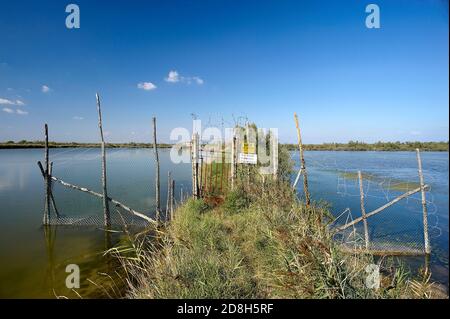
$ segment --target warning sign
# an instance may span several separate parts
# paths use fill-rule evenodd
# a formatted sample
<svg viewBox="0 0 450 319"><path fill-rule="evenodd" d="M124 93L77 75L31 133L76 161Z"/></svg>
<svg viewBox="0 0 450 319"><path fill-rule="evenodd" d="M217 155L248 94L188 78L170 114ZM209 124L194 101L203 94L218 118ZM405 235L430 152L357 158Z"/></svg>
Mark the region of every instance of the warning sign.
<svg viewBox="0 0 450 319"><path fill-rule="evenodd" d="M256 152L256 150L255 143L243 143L242 146L242 153L247 154L255 154Z"/></svg>
<svg viewBox="0 0 450 319"><path fill-rule="evenodd" d="M244 164L251 164L256 165L257 163L257 155L255 154L248 154L240 153L239 156L239 163Z"/></svg>

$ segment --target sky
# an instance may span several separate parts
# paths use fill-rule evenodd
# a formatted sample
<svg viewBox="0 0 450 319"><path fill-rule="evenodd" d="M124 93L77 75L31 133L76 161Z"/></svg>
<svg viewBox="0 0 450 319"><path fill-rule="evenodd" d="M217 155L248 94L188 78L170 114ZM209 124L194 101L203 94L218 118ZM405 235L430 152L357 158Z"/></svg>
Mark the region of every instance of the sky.
<svg viewBox="0 0 450 319"><path fill-rule="evenodd" d="M152 116L157 117L160 142L170 142L170 132L177 127L192 128L192 117L202 119L202 126L230 127L247 119L263 128L278 128L281 142L296 142L296 134L293 113L298 112L304 143L363 141L448 141L449 117L449 90L448 1L435 0L407 1L350 0L340 1L237 1L229 0L191 1L92 1L10 1L0 0L0 141L43 140L43 125L48 122L51 141L99 142L95 93L99 92L102 101L103 123L107 142L152 142ZM380 28L367 29L365 8L372 2L380 7ZM66 28L66 5L76 3L80 10L80 29Z"/></svg>

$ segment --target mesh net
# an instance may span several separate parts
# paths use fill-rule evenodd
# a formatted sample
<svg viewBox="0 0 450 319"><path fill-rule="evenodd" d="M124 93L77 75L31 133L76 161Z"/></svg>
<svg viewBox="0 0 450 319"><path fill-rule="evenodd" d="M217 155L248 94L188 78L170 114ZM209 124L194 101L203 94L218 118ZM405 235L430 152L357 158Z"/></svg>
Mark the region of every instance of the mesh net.
<svg viewBox="0 0 450 319"><path fill-rule="evenodd" d="M360 197L360 188L358 176L358 171L362 171L362 184L364 196L364 203L366 214L386 204L402 194L420 187L417 170L417 163L415 153L409 152L405 154L372 154L365 152L316 152L306 152L305 156L313 199L321 199L331 203L334 217L333 226L342 226L362 216ZM396 203L377 214L367 218L367 223L369 238L369 249L374 253L390 253L398 255L418 255L424 253L424 235L421 193L418 192ZM426 204L428 212L428 224L429 238L431 242L442 235L442 231L433 189L430 185L434 185L436 181L431 171L424 170L425 184L430 186L426 193ZM362 249L366 248L364 226L362 221L344 230L336 233L336 239L340 241L345 248L352 249ZM297 187L298 192L302 197L303 191L301 181ZM294 152L293 159L298 164L298 156ZM422 161L427 164L431 162Z"/></svg>

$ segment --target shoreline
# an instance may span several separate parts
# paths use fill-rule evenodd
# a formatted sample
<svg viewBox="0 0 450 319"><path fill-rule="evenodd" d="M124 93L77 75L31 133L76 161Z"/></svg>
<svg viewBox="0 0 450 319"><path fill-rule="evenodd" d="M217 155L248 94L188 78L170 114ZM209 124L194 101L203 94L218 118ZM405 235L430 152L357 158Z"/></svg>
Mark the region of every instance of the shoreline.
<svg viewBox="0 0 450 319"><path fill-rule="evenodd" d="M386 143L368 144L362 143L350 144L341 143L327 144L307 144L303 145L304 151L334 151L381 152L413 152L418 148L424 152L449 152L449 146L448 142L407 142L403 143ZM44 148L44 142L38 142L16 143L8 142L6 143L0 143L0 149L29 149ZM49 148L101 148L101 143L79 143L49 142ZM149 143L107 143L106 148L148 148L153 149L153 144ZM299 147L295 144L280 144L281 147L285 147L290 151L297 151ZM162 143L157 145L159 149L167 149L172 147L177 144L168 144Z"/></svg>

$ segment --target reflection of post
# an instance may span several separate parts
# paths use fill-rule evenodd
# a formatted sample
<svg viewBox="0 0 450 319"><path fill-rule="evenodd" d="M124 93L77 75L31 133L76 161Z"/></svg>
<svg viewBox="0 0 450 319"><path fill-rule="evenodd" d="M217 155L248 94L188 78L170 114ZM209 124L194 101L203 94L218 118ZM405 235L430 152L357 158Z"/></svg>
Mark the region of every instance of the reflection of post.
<svg viewBox="0 0 450 319"><path fill-rule="evenodd" d="M366 249L369 249L369 240L368 225L366 217L364 198L363 181L361 171L358 171L359 188L360 192L360 197L361 213L363 217L364 230L365 238L365 243Z"/></svg>
<svg viewBox="0 0 450 319"><path fill-rule="evenodd" d="M156 185L156 191L155 189L156 197L156 221L159 222L160 216L161 205L160 204L160 171L159 158L157 144L157 140L156 117L153 117L153 146L155 155L156 173L155 181Z"/></svg>
<svg viewBox="0 0 450 319"><path fill-rule="evenodd" d="M54 244L56 236L56 227L49 225L44 225L43 227L46 250L47 256L47 267L46 280L50 280L49 284L52 289L54 288L55 280L55 271L54 248Z"/></svg>
<svg viewBox="0 0 450 319"><path fill-rule="evenodd" d="M304 189L306 206L310 206L310 196L308 188L308 184L306 167L304 157L303 147L302 142L299 124L298 118L296 113L294 113L294 115L296 126L298 139L299 151L300 159L301 163L301 167L303 175Z"/></svg>
<svg viewBox="0 0 450 319"><path fill-rule="evenodd" d="M110 226L110 215L108 197L107 193L106 160L106 155L105 144L102 126L102 119L101 112L100 99L98 93L96 95L98 115L98 123L100 132L101 142L102 169L102 180L103 198L104 218L104 222L105 226Z"/></svg>
<svg viewBox="0 0 450 319"><path fill-rule="evenodd" d="M48 225L50 221L50 191L51 193L50 184L49 172L50 170L49 155L48 134L48 126L46 123L44 128L45 132L45 142L44 146L45 156L45 171L44 169L45 175L44 177L45 181L45 185L46 189L45 196L45 207L44 212L43 223L44 225Z"/></svg>
<svg viewBox="0 0 450 319"><path fill-rule="evenodd" d="M423 175L421 158L419 149L416 149L416 152L418 164L418 170L421 192L421 197L423 212L423 219L424 237L425 251L426 255L431 253L431 248L429 243L428 224L426 199L425 190L424 178Z"/></svg>

